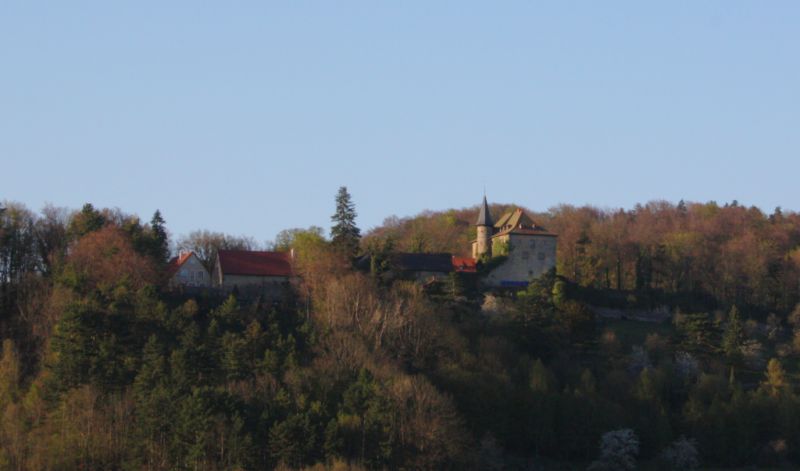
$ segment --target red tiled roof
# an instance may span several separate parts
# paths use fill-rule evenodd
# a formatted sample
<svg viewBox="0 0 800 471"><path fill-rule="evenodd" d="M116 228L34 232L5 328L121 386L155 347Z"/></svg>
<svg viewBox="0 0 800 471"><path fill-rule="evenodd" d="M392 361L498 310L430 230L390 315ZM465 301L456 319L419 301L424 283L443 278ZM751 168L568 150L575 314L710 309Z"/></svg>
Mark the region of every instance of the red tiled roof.
<svg viewBox="0 0 800 471"><path fill-rule="evenodd" d="M218 260L223 274L228 275L273 276L280 276L287 277L291 276L292 272L289 253L279 252L253 251L231 250L218 250Z"/></svg>
<svg viewBox="0 0 800 471"><path fill-rule="evenodd" d="M478 271L477 270L476 259L469 257L464 257L452 256L452 263L453 267L456 272L474 273Z"/></svg>
<svg viewBox="0 0 800 471"><path fill-rule="evenodd" d="M168 273L172 274L176 273L179 268L193 255L193 252L184 252L173 258L168 262L168 268L167 266Z"/></svg>

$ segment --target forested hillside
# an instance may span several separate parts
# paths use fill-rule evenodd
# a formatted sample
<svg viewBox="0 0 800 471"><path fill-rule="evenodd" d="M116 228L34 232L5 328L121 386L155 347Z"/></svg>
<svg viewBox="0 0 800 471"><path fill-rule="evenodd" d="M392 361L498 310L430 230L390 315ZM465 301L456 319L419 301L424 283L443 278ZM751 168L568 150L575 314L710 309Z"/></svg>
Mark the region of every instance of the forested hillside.
<svg viewBox="0 0 800 471"><path fill-rule="evenodd" d="M376 263L363 272L352 267L356 255L367 254L378 260L393 250L466 253L473 234L474 209L423 214L409 219L391 218L361 238L347 194L340 194L331 241L317 228L284 231L274 247L295 249L295 279L285 299L241 298L211 290L191 295L166 290L169 241L166 221L157 212L148 223L119 211L84 206L79 212L46 207L40 214L10 203L0 217L0 334L3 340L0 376L0 469L43 470L480 469L680 469L754 466L791 467L800 465L800 398L797 394L797 369L800 356L800 215L776 211L771 215L737 205L653 203L624 212L562 206L539 216L540 223L559 235L559 268L518 293L483 293L458 275L436 287L382 276ZM206 264L220 248L255 248L253 239L199 231L171 243L195 250ZM664 324L595 317L598 305L626 310L665 307L675 314Z"/></svg>
<svg viewBox="0 0 800 471"><path fill-rule="evenodd" d="M700 304L709 308L739 305L766 315L770 312L788 313L800 299L800 214L783 213L779 207L769 216L757 208L742 206L735 202L721 206L716 203L681 203L676 204L654 202L628 210L605 210L589 206L579 207L563 205L535 215L537 222L558 235L558 273L581 286L603 290L615 297L611 291L634 292L652 302L665 301ZM390 217L367 235L366 239L389 240L400 250L414 252L449 252L470 256L470 241L476 238L473 225L477 212L475 208L439 212L427 212L415 217L405 218ZM491 205L492 214L496 217L511 209L513 205Z"/></svg>

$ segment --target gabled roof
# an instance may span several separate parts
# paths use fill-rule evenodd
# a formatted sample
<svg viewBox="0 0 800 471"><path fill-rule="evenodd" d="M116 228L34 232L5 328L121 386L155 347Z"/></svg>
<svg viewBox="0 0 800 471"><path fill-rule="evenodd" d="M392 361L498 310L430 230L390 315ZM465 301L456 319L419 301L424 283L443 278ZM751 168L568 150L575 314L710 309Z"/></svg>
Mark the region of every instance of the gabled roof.
<svg viewBox="0 0 800 471"><path fill-rule="evenodd" d="M289 253L279 252L229 250L219 250L217 259L223 275L269 276L275 276L288 277L292 275L292 270Z"/></svg>
<svg viewBox="0 0 800 471"><path fill-rule="evenodd" d="M486 196L484 196L483 201L479 214L478 219L475 225L478 226L492 226L492 221L490 212L487 201Z"/></svg>
<svg viewBox="0 0 800 471"><path fill-rule="evenodd" d="M503 215L494 225L496 232L493 237L509 234L556 236L556 234L550 233L544 227L539 225L520 208L514 210Z"/></svg>
<svg viewBox="0 0 800 471"><path fill-rule="evenodd" d="M416 271L437 272L448 273L453 271L452 259L452 255L448 253L396 253L391 256L391 262L394 267L400 271L412 272Z"/></svg>
<svg viewBox="0 0 800 471"><path fill-rule="evenodd" d="M182 252L177 256L170 259L167 266L167 270L170 275L176 273L178 269L195 253L190 251L191 252Z"/></svg>
<svg viewBox="0 0 800 471"><path fill-rule="evenodd" d="M464 257L452 256L452 262L453 268L456 272L469 273L477 273L477 263L476 259L469 257Z"/></svg>
<svg viewBox="0 0 800 471"><path fill-rule="evenodd" d="M498 229L502 229L506 226L510 226L515 227L521 225L528 228L535 225L534 221L520 208L516 208L516 209L505 214L493 225Z"/></svg>
<svg viewBox="0 0 800 471"><path fill-rule="evenodd" d="M537 229L511 229L502 231L494 234L492 238L506 235L510 234L517 235L546 236L553 237L559 237L556 233L549 232L541 228Z"/></svg>

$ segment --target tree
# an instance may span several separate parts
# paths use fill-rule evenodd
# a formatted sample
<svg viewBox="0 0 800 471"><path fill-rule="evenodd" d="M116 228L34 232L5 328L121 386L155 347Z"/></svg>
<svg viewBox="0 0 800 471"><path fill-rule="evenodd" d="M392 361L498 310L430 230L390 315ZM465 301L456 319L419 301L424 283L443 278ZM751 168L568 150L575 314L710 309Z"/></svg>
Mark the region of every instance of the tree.
<svg viewBox="0 0 800 471"><path fill-rule="evenodd" d="M632 470L636 469L636 456L639 451L639 440L635 433L630 429L620 429L603 434L600 444L600 455L599 459L593 462L589 468L590 471L606 471Z"/></svg>
<svg viewBox="0 0 800 471"><path fill-rule="evenodd" d="M36 248L35 231L35 215L22 205L16 204L10 204L0 215L0 284L17 283L25 274L37 271L40 264Z"/></svg>
<svg viewBox="0 0 800 471"><path fill-rule="evenodd" d="M6 318L7 313L13 313L17 298L17 292L24 279L37 271L40 265L35 240L35 216L23 206L18 204L10 204L0 215L0 319Z"/></svg>
<svg viewBox="0 0 800 471"><path fill-rule="evenodd" d="M62 315L55 327L52 339L51 348L53 355L53 360L50 368L53 374L52 383L56 390L66 390L72 387L89 382L91 375L92 366L97 356L96 338L101 324L99 314L83 307L76 305L71 305Z"/></svg>
<svg viewBox="0 0 800 471"><path fill-rule="evenodd" d="M678 204L676 208L680 214L686 214L687 210L687 207L685 201L682 199L681 199Z"/></svg>
<svg viewBox="0 0 800 471"><path fill-rule="evenodd" d="M331 237L333 245L344 253L351 256L355 256L358 250L360 238L360 230L356 225L355 221L357 214L353 203L346 187L340 187L336 197L336 210L334 214L331 218L333 225L331 228Z"/></svg>
<svg viewBox="0 0 800 471"><path fill-rule="evenodd" d="M77 239L91 232L98 230L104 226L107 222L105 216L95 209L92 204L87 203L82 207L81 211L74 214L71 219L68 228L68 232L72 239Z"/></svg>
<svg viewBox="0 0 800 471"><path fill-rule="evenodd" d="M355 419L356 426L353 431L351 439L345 441L350 443L351 453L357 456L362 463L369 457L378 452L379 444L373 442L381 438L380 429L380 419L376 417L380 402L378 395L378 386L368 370L362 368L356 381L352 383L344 393L342 407L338 418L341 424L354 421L349 418ZM350 428L341 425L340 428Z"/></svg>
<svg viewBox="0 0 800 471"><path fill-rule="evenodd" d="M299 228L286 229L279 232L272 244L272 250L282 252L286 252L294 248L297 240L302 238L306 235L314 236L324 240L324 232L322 228L317 226L311 226L307 229Z"/></svg>
<svg viewBox="0 0 800 471"><path fill-rule="evenodd" d="M71 250L66 262L65 268L59 280L79 292L86 293L96 291L113 298L119 298L127 293L134 292L148 285L154 285L159 277L150 259L140 255L135 251L129 237L119 228L110 225L84 236Z"/></svg>
<svg viewBox="0 0 800 471"><path fill-rule="evenodd" d="M293 270L300 280L299 292L306 302L307 308L310 304L311 294L325 288L329 280L338 278L345 274L347 263L343 254L332 247L330 243L319 234L311 231L297 232L293 239L294 256L292 260Z"/></svg>
<svg viewBox="0 0 800 471"><path fill-rule="evenodd" d="M745 340L743 327L737 307L733 306L730 311L726 328L723 335L722 344L722 348L725 354L735 363L740 359L742 346Z"/></svg>
<svg viewBox="0 0 800 471"><path fill-rule="evenodd" d="M547 393L552 386L552 381L551 374L544 365L540 359L537 359L532 366L530 374L529 385L531 390L537 393Z"/></svg>
<svg viewBox="0 0 800 471"><path fill-rule="evenodd" d="M699 459L696 441L682 436L668 447L661 453L661 459L668 465L670 469L681 470L687 470L696 469L699 465Z"/></svg>
<svg viewBox="0 0 800 471"><path fill-rule="evenodd" d="M18 393L20 373L20 366L14 343L11 339L4 339L2 342L2 356L0 356L0 412L10 403L16 400Z"/></svg>
<svg viewBox="0 0 800 471"><path fill-rule="evenodd" d="M379 278L387 271L391 268L391 256L395 249L395 241L393 237L389 236L385 237L372 237L365 240L365 252L370 260L370 273L374 276Z"/></svg>
<svg viewBox="0 0 800 471"><path fill-rule="evenodd" d="M66 252L68 240L67 235L67 229L68 213L66 209L47 205L42 211L42 217L36 221L35 229L37 246L42 264L42 269L44 273L49 275L53 272L53 268L66 256Z"/></svg>
<svg viewBox="0 0 800 471"><path fill-rule="evenodd" d="M160 264L165 263L169 256L169 246L168 235L165 226L165 221L161 215L160 210L156 210L152 218L150 223L152 235L152 247L151 252L154 259Z"/></svg>
<svg viewBox="0 0 800 471"><path fill-rule="evenodd" d="M161 345L154 334L144 346L142 353L142 365L133 385L133 389L136 411L135 435L139 438L140 463L147 465L148 469L157 469L154 464L166 461L167 445L174 419L174 408L164 408L163 404L172 404L175 400L175 396L168 382L169 378L166 359Z"/></svg>
<svg viewBox="0 0 800 471"><path fill-rule="evenodd" d="M792 390L786 377L786 373L778 359L774 358L768 362L767 369L764 380L761 384L761 388L773 397L778 397Z"/></svg>
<svg viewBox="0 0 800 471"><path fill-rule="evenodd" d="M313 459L314 451L319 448L317 442L317 434L308 414L298 413L289 416L286 420L276 423L270 428L268 436L268 448L271 456L277 463L290 466L295 469L300 468L306 463Z"/></svg>

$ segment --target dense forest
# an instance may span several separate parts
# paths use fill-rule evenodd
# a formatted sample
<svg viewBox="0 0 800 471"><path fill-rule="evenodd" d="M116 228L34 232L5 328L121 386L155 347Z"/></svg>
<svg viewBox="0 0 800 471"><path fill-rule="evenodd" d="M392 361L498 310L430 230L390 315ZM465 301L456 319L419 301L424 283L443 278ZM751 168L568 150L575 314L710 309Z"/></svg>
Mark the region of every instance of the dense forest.
<svg viewBox="0 0 800 471"><path fill-rule="evenodd" d="M355 209L345 189L338 195L329 238L321 228L283 230L269 248L295 251L295 279L281 300L239 297L210 290L190 294L167 290L168 260L175 248L194 250L209 265L220 248L259 248L255 240L200 230L172 241L159 211L147 223L128 213L86 205L77 212L48 206L38 213L9 201L0 215L0 470L256 470L477 469L484 470L583 469L602 470L764 467L789 468L800 465L800 397L797 389L800 343L800 215L776 209L771 215L737 204L655 202L624 211L562 205L535 218L558 236L558 269L517 292L484 292L477 280L458 274L434 286L383 276L391 251L468 253L476 209L427 212L412 218L391 218L362 235L355 223ZM627 320L637 312L669 312L665 322ZM365 254L373 260L368 270L355 269L354 260ZM495 215L511 206L494 205Z"/></svg>

